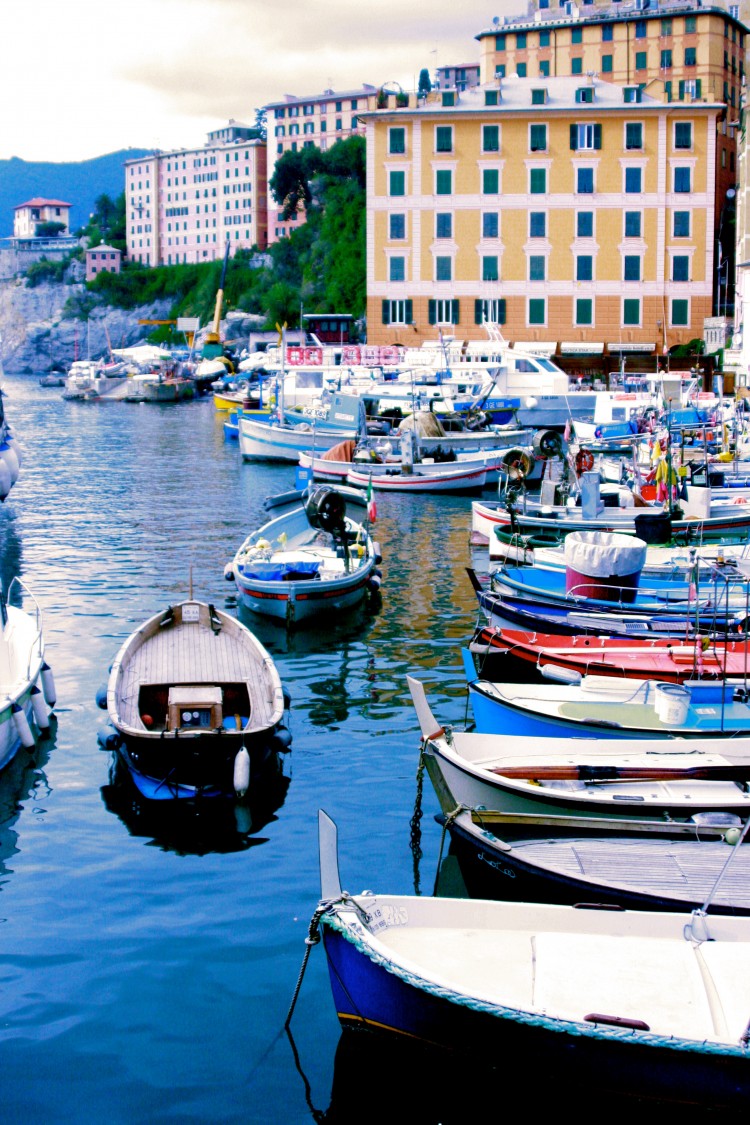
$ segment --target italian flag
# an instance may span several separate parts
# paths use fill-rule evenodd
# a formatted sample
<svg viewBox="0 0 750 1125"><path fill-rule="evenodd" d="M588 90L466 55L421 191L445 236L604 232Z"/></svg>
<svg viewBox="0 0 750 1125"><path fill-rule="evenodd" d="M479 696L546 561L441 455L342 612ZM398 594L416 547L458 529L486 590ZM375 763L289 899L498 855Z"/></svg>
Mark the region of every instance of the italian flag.
<svg viewBox="0 0 750 1125"><path fill-rule="evenodd" d="M375 500L373 495L372 478L370 475L366 496L367 502L367 513L369 521L373 523L376 521L377 515L377 509Z"/></svg>

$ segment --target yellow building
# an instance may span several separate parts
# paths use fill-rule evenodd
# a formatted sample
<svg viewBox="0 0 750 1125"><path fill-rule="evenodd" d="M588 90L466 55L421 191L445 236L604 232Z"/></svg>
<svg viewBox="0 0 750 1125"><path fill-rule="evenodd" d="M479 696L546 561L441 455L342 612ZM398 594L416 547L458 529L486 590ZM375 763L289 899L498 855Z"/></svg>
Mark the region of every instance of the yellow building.
<svg viewBox="0 0 750 1125"><path fill-rule="evenodd" d="M500 324L505 338L515 341L586 341L614 348L661 350L703 335L703 318L712 312L713 222L717 157L717 122L725 106L706 100L669 102L662 83L620 86L588 76L525 80L514 76L467 92L439 91L402 109L392 107L364 115L367 141L367 198L368 342L414 344L436 337L438 328L464 339L485 338L484 322Z"/></svg>

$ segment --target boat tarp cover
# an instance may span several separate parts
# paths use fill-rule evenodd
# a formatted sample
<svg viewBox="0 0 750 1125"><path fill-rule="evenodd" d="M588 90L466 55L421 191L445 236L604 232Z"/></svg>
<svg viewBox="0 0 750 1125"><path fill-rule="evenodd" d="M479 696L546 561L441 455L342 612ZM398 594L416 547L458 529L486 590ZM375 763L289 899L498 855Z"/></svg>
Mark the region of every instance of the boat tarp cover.
<svg viewBox="0 0 750 1125"><path fill-rule="evenodd" d="M564 540L564 556L566 566L580 574L601 578L630 575L640 572L645 564L647 549L646 543L642 540L629 535L608 532L592 531L582 531L569 533Z"/></svg>

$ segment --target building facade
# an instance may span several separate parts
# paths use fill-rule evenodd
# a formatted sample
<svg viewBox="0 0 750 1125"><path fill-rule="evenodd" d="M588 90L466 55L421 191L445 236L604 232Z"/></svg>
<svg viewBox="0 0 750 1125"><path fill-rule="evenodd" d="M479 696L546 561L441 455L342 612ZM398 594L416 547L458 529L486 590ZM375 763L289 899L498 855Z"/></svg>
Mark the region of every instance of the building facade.
<svg viewBox="0 0 750 1125"><path fill-rule="evenodd" d="M321 94L303 97L287 94L279 101L266 104L268 159L268 179L270 183L277 160L286 153L314 146L324 151L337 141L364 131L359 119L362 112L375 109L378 102L378 89L371 85L365 84L357 89L337 92L329 88ZM300 212L289 221L283 221L280 216L281 210L268 190L268 242L273 242L287 235L304 221L304 212Z"/></svg>
<svg viewBox="0 0 750 1125"><path fill-rule="evenodd" d="M14 208L14 237L22 239L36 238L39 225L50 222L63 224L63 228L59 234L64 237L70 234L69 227L70 203L54 199L46 199L36 197Z"/></svg>
<svg viewBox="0 0 750 1125"><path fill-rule="evenodd" d="M455 89L460 92L477 86L480 82L480 67L478 63L466 63L439 67L436 71L436 85L438 89Z"/></svg>
<svg viewBox="0 0 750 1125"><path fill-rule="evenodd" d="M91 281L101 272L119 273L121 269L121 250L103 243L86 250L86 264L85 281Z"/></svg>
<svg viewBox="0 0 750 1125"><path fill-rule="evenodd" d="M367 238L368 342L417 344L443 331L462 338L486 338L484 323L498 324L507 340L552 343L576 340L615 350L663 351L702 335L704 318L712 312L714 196L718 150L717 122L725 106L707 100L672 103L662 84L619 86L594 78L525 79L514 76L465 93L438 91L406 107L367 114Z"/></svg>
<svg viewBox="0 0 750 1125"><path fill-rule="evenodd" d="M267 247L267 182L266 143L258 138L256 130L230 122L227 128L210 133L206 144L199 148L175 150L125 162L125 186L128 260L151 266L213 260L223 257L227 241L232 255L239 249Z"/></svg>

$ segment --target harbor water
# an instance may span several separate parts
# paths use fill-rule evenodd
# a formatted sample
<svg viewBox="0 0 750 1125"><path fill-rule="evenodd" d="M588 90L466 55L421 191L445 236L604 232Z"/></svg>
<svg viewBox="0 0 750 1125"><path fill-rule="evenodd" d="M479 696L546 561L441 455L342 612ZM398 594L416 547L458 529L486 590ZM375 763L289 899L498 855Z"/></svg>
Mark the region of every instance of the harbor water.
<svg viewBox="0 0 750 1125"><path fill-rule="evenodd" d="M293 468L242 463L236 444L228 444L210 398L177 405L69 402L31 377L5 377L5 410L24 457L19 479L0 511L0 570L5 588L17 574L39 602L58 699L52 736L0 774L0 1046L3 1125L64 1122L284 1122L372 1120L449 1121L459 1087L425 1090L431 1064L400 1051L384 1060L365 1035L342 1041L331 998L323 947L312 948L288 1037L282 1030L301 968L309 922L318 899L317 810L324 809L338 822L342 880L347 889L432 894L441 845L436 800L425 778L420 825L422 859L412 844L420 736L404 678L408 672L424 680L440 721L464 725L466 708L460 653L476 622L476 603L465 572L469 559L470 500L466 497L388 496L379 500L375 532L383 553L382 601L349 619L293 632L244 618L269 648L290 695L291 751L250 803L189 806L141 802L96 738L107 718L94 701L120 643L147 617L188 594L191 577L195 597L238 612L223 569L246 534L264 520L263 499L293 485Z"/></svg>

